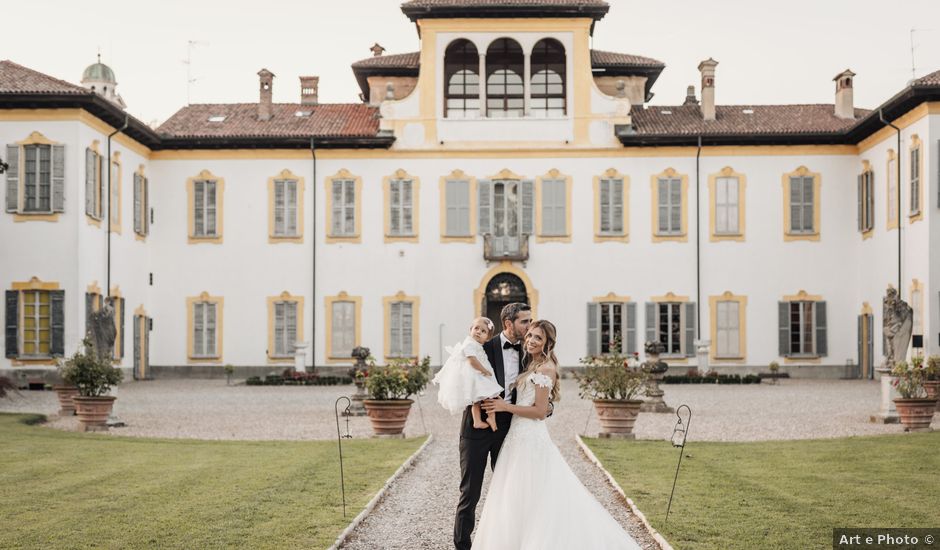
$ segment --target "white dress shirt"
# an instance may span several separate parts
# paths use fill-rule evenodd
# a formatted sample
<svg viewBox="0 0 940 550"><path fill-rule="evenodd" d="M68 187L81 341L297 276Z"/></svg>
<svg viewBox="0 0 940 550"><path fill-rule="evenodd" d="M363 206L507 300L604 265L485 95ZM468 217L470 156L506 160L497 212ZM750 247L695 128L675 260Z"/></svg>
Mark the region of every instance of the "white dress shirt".
<svg viewBox="0 0 940 550"><path fill-rule="evenodd" d="M504 390L505 388L504 401L511 402L511 393L519 373L519 355L514 348L505 348L504 345L511 342L506 338L505 333L500 332L500 348L502 352L503 359L504 379Z"/></svg>

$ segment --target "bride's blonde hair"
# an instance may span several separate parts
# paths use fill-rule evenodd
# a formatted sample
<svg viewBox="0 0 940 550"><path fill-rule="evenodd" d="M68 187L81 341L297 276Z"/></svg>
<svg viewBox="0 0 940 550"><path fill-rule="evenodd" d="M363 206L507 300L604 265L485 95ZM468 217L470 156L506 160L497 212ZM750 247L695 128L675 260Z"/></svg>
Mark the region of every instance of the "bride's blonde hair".
<svg viewBox="0 0 940 550"><path fill-rule="evenodd" d="M518 378L516 382L516 387L519 388L529 376L534 373L541 366L548 363L552 364L556 370L556 379L553 384L549 397L550 401L556 401L560 400L560 389L557 378L558 360L554 351L556 344L556 336L557 332L555 326L550 322L546 320L538 320L531 323L526 338L528 338L532 330L537 328L542 330L545 335L545 340L541 356L536 359L532 359L526 369ZM523 360L527 354L523 345Z"/></svg>

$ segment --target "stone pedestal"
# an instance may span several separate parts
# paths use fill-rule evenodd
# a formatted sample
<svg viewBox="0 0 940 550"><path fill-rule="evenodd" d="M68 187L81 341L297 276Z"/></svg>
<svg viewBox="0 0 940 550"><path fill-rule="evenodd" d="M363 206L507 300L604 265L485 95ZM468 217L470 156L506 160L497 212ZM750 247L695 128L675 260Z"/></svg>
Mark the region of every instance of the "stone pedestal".
<svg viewBox="0 0 940 550"><path fill-rule="evenodd" d="M365 391L364 383L356 381L355 383L357 390L355 394L350 399L351 402L349 410L351 416L366 416L367 412L362 401L369 397Z"/></svg>
<svg viewBox="0 0 940 550"><path fill-rule="evenodd" d="M294 353L295 357L294 368L297 373L305 372L306 368L305 365L306 351L310 343L308 342L296 342L294 345Z"/></svg>
<svg viewBox="0 0 940 550"><path fill-rule="evenodd" d="M116 412L116 406L118 394L118 386L111 386L111 387L107 395L115 398L114 403L111 408L110 413L106 422L107 427L123 427L127 425L117 417Z"/></svg>
<svg viewBox="0 0 940 550"><path fill-rule="evenodd" d="M898 396L893 387L894 378L890 374L890 369L883 367L879 367L874 370L880 375L881 392L880 403L880 407L877 413L870 416L870 422L886 424L899 422L899 417L893 399Z"/></svg>
<svg viewBox="0 0 940 550"><path fill-rule="evenodd" d="M710 340L695 340L694 343L696 350L697 367L696 367L700 374L700 376L704 376L709 370L709 362Z"/></svg>
<svg viewBox="0 0 940 550"><path fill-rule="evenodd" d="M664 392L659 386L659 382L663 379L663 373L653 374L647 392L647 398L641 406L640 409L641 412L666 413L674 413L675 409L667 405L663 400Z"/></svg>

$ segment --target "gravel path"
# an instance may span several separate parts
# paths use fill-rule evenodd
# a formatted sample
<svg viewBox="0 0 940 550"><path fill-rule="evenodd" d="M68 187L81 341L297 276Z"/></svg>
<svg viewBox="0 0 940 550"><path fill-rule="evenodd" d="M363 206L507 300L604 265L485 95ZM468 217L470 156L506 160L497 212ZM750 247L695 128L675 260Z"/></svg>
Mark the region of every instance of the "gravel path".
<svg viewBox="0 0 940 550"><path fill-rule="evenodd" d="M211 380L163 380L124 384L119 390L116 413L129 426L110 430L112 434L147 437L260 440L285 440L336 439L333 409L337 397L350 394L353 387L250 387ZM879 383L860 381L785 380L775 386L664 385L668 405L688 404L693 412L689 441L745 441L820 438L897 433L902 431L898 425L869 424L867 417L878 409ZM444 412L437 404L433 387L417 401L406 427L406 436L434 433L435 439L410 469L404 473L343 547L349 549L451 549L453 519L458 493L459 476L457 438L459 419ZM578 399L576 383L562 380L562 399L549 423L551 435L575 473L615 517L646 549L656 546L600 472L582 454L574 438L577 432L593 437L599 429L589 401ZM52 428L75 430L76 419L55 417L58 406L53 392L25 392L0 401L0 412L35 412L49 415ZM668 439L676 422L673 414L641 414L635 428L639 439ZM367 437L372 433L366 417L349 418L348 428L353 438ZM940 430L940 418L935 419L933 427ZM341 418L341 429L346 430L346 420Z"/></svg>

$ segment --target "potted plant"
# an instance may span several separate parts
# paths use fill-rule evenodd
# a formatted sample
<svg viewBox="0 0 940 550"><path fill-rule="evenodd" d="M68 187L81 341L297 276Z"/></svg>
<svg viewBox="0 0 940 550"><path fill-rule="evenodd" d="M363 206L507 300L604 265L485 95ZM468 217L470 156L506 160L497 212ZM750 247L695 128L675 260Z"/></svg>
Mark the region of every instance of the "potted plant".
<svg viewBox="0 0 940 550"><path fill-rule="evenodd" d="M938 400L937 406L936 410L940 410L940 355L931 355L927 360L927 366L925 370L926 380L924 385L928 398Z"/></svg>
<svg viewBox="0 0 940 550"><path fill-rule="evenodd" d="M388 366L371 366L363 378L370 397L363 401L375 435L381 437L403 437L403 432L413 401L409 397L425 389L430 379L430 357L426 356L422 359L393 359Z"/></svg>
<svg viewBox="0 0 940 550"><path fill-rule="evenodd" d="M585 367L584 373L576 374L580 390L579 397L592 399L601 427L598 437L634 439L633 429L643 401L636 397L645 394L650 375L634 365L635 359L632 355L624 354L618 351L584 358L580 361ZM620 346L612 344L611 350L620 350Z"/></svg>
<svg viewBox="0 0 940 550"><path fill-rule="evenodd" d="M779 363L776 361L772 361L768 366L770 372L771 384L777 384L780 367Z"/></svg>
<svg viewBox="0 0 940 550"><path fill-rule="evenodd" d="M228 364L224 365L224 370L226 374L227 385L231 385L231 379L234 372L234 366L231 364Z"/></svg>
<svg viewBox="0 0 940 550"><path fill-rule="evenodd" d="M930 431L930 426L936 406L936 400L927 398L924 384L926 376L922 356L913 356L911 363L904 361L897 362L891 371L891 375L896 378L893 384L901 396L894 401L901 422L905 427L905 431Z"/></svg>
<svg viewBox="0 0 940 550"><path fill-rule="evenodd" d="M70 358L60 365L60 374L65 385L77 387L78 394L72 398L82 431L106 431L108 418L111 412L116 397L107 395L111 387L121 381L123 377L122 371L112 365L110 361L98 359L90 341L86 337L83 341L83 350L79 350Z"/></svg>

